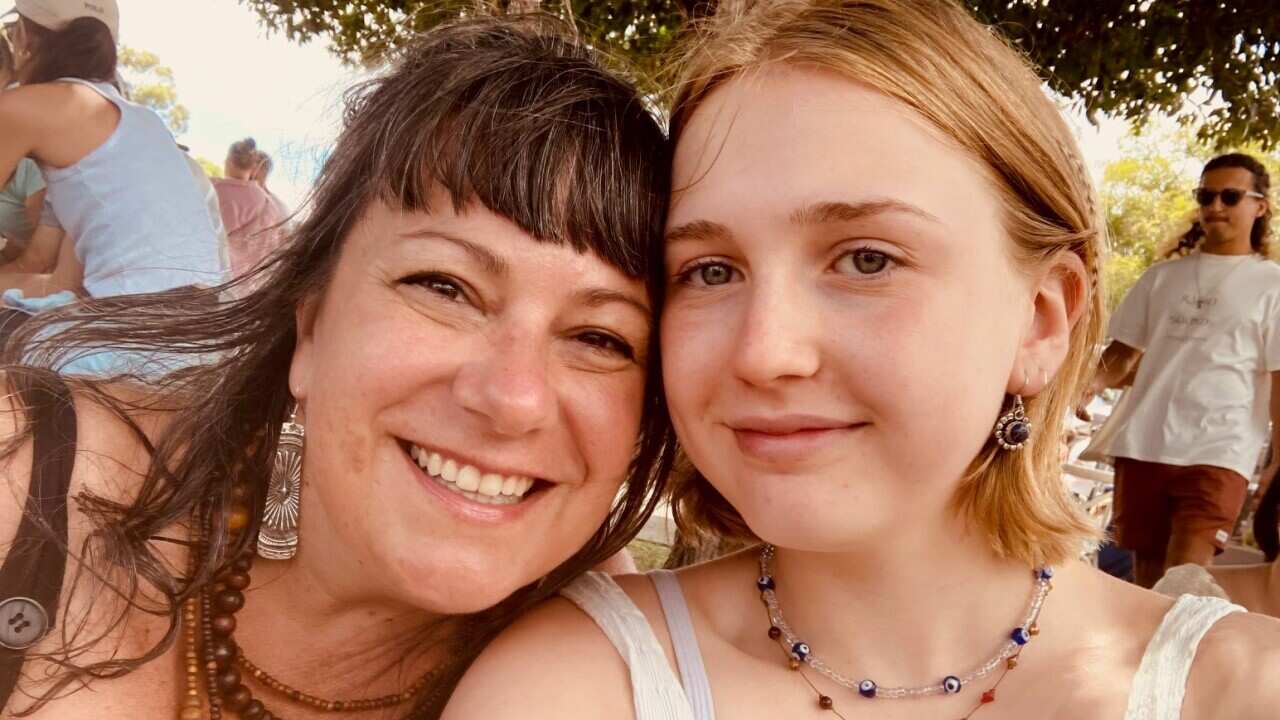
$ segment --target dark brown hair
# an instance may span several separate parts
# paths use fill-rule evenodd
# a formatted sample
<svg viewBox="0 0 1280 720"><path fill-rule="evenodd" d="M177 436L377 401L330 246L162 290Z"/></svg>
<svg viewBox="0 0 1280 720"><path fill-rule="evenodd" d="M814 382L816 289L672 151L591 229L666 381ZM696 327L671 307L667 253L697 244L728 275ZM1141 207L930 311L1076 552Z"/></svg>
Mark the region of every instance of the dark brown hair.
<svg viewBox="0 0 1280 720"><path fill-rule="evenodd" d="M95 82L117 83L117 66L118 60L116 44L108 27L96 18L83 17L73 20L60 30L52 30L20 16L24 35L31 55L21 68L21 81L25 84L43 83L69 77Z"/></svg>
<svg viewBox="0 0 1280 720"><path fill-rule="evenodd" d="M1215 157L1208 162L1202 171L1202 175L1214 170L1229 168L1241 168L1250 172L1254 177L1253 190L1265 196L1268 203L1266 212L1255 220L1251 228L1250 243L1253 252L1267 257L1270 251L1269 240L1273 210L1270 203L1270 178L1266 167L1253 156L1242 153L1230 153ZM1168 252L1166 256L1184 255L1199 246L1204 239L1206 233L1197 219L1175 246Z"/></svg>
<svg viewBox="0 0 1280 720"><path fill-rule="evenodd" d="M135 500L125 505L94 496L76 499L96 527L79 555L101 561L92 571L113 577L131 599L141 585L164 599L157 612L170 618L171 633L145 655L79 666L65 658L63 686L76 679L116 676L162 654L172 643L182 601L201 589L256 537L274 447L291 402L286 380L296 340L295 307L324 291L346 237L365 208L377 200L412 211L428 211L429 190L441 186L457 209L476 202L513 222L538 240L593 254L631 277L646 280L655 309L660 301L662 240L669 181L668 149L659 125L630 84L603 69L595 55L572 39L559 23L538 15L513 19L479 19L437 28L399 52L391 71L348 92L343 130L309 197L310 210L284 247L261 268L222 288L90 300L37 318L19 330L7 348L10 380L45 373L90 348L105 346L151 353L205 357L208 363L170 372L160 380L121 375L110 382L131 380L147 388L143 400L121 400L105 381L78 381L77 389L130 422L130 413L154 407L178 408L153 447L150 464ZM656 332L651 340L641 434L626 485L603 526L577 554L496 607L468 618L468 637L413 717L438 714L452 684L488 640L519 613L625 546L651 512L672 461L674 444L662 392ZM150 541L207 506L214 540L191 578L165 567ZM250 486L251 525L227 546L227 520L235 477ZM221 291L257 287L239 300L224 300Z"/></svg>

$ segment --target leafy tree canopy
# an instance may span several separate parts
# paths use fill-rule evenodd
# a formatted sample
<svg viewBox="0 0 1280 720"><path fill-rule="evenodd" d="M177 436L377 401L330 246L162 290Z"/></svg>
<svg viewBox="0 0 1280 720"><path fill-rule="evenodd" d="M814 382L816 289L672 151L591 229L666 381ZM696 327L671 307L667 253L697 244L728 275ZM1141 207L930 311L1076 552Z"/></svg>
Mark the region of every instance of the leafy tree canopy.
<svg viewBox="0 0 1280 720"><path fill-rule="evenodd" d="M131 99L152 109L164 119L174 135L182 135L188 130L189 110L178 102L176 84L172 70L161 63L155 53L124 47L119 52L119 64L128 87Z"/></svg>
<svg viewBox="0 0 1280 720"><path fill-rule="evenodd" d="M1200 138L1218 147L1254 143L1270 147L1280 144L1280 14L1273 0L1234 0L1225 3L1185 0L963 0L980 18L997 26L1038 64L1049 87L1079 104L1088 114L1104 113L1141 123L1153 115L1169 115L1198 128ZM267 27L301 43L320 38L329 41L340 56L351 62L370 63L414 34L445 20L487 10L518 11L538 7L573 19L589 41L628 57L649 73L658 69L689 13L705 12L711 3L701 0L341 0L240 0L258 14Z"/></svg>

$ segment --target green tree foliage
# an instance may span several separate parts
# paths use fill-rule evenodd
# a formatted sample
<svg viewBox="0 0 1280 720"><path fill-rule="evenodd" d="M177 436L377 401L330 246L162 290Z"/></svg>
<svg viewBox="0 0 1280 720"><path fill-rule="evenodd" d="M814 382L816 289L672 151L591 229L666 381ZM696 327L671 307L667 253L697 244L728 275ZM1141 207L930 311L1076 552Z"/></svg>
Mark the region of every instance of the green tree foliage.
<svg viewBox="0 0 1280 720"><path fill-rule="evenodd" d="M1103 113L1140 122L1161 113L1198 126L1202 138L1222 147L1254 142L1269 146L1280 144L1280 11L1275 0L1233 0L1227 3L1183 0L963 0L979 17L996 25L1040 67L1049 86L1090 113ZM708 10L715 0L338 0L240 0L258 14L268 28L302 43L319 37L328 40L340 56L352 62L374 63L387 49L444 20L493 9L508 11L539 7L572 19L593 44L628 56L650 75L662 67L661 55L670 48L687 16Z"/></svg>
<svg viewBox="0 0 1280 720"><path fill-rule="evenodd" d="M211 178L219 178L223 177L223 168L216 163L202 156L192 156L203 170L206 175Z"/></svg>
<svg viewBox="0 0 1280 720"><path fill-rule="evenodd" d="M127 47L122 47L119 54L119 63L124 77L129 86L130 97L136 102L151 108L161 116L175 135L182 135L188 129L189 115L187 108L178 102L176 84L172 70L161 63L156 54Z"/></svg>
<svg viewBox="0 0 1280 720"><path fill-rule="evenodd" d="M1101 178L1100 194L1105 210L1111 244L1105 275L1108 307L1114 309L1140 275L1153 263L1159 261L1189 227L1195 216L1196 206L1191 196L1204 163L1218 152L1198 137L1197 129L1164 119L1151 122L1143 131L1129 135L1121 143L1122 156L1107 165ZM1272 180L1272 198L1276 199L1280 178L1280 153L1266 151L1256 143L1238 149L1260 159L1267 167ZM1273 255L1279 242L1274 233L1280 230L1280 222L1273 229Z"/></svg>
<svg viewBox="0 0 1280 720"><path fill-rule="evenodd" d="M1177 118L1183 125L1197 125L1199 138L1219 148L1253 143L1272 148L1280 143L1280 9L1275 0L1233 0L1226 2L1191 0L965 0L979 16L997 25L1039 65L1049 85L1057 92L1076 101L1091 115L1099 112L1138 122L1159 114Z"/></svg>

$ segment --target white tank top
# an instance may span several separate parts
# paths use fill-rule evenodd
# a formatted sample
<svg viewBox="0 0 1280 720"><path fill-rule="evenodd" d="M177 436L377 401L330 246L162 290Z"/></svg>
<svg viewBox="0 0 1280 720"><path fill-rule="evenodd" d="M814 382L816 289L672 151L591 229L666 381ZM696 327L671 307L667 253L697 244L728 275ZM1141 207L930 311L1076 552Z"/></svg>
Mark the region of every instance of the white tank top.
<svg viewBox="0 0 1280 720"><path fill-rule="evenodd" d="M679 680L671 669L661 645L644 615L612 578L603 573L589 572L560 592L590 616L612 642L628 665L632 683L635 720L715 720L714 702L690 617L676 574L667 571L655 571L649 574L658 592L678 665ZM1180 720L1187 679L1201 639L1220 618L1245 609L1221 599L1183 595L1176 601L1149 642L1132 685L1124 720Z"/></svg>
<svg viewBox="0 0 1280 720"><path fill-rule="evenodd" d="M58 80L92 88L120 110L119 124L107 141L66 169L41 165L48 185L46 201L54 219L74 242L76 255L84 266L84 288L93 297L161 291L189 285L216 285L226 280L228 271L224 251L201 192L181 151L162 119L151 110L125 100L112 85L73 79Z"/></svg>

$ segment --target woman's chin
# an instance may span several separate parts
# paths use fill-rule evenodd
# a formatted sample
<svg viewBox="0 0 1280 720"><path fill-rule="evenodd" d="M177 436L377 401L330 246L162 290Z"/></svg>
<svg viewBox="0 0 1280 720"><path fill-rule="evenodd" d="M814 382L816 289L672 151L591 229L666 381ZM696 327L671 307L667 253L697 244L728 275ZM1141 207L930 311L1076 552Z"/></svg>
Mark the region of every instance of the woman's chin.
<svg viewBox="0 0 1280 720"><path fill-rule="evenodd" d="M447 562L425 565L416 563L409 566L402 566L396 575L401 586L401 594L414 606L435 614L468 614L482 611L497 605L519 589L541 577L536 571L520 572L509 563L495 562L461 564Z"/></svg>

